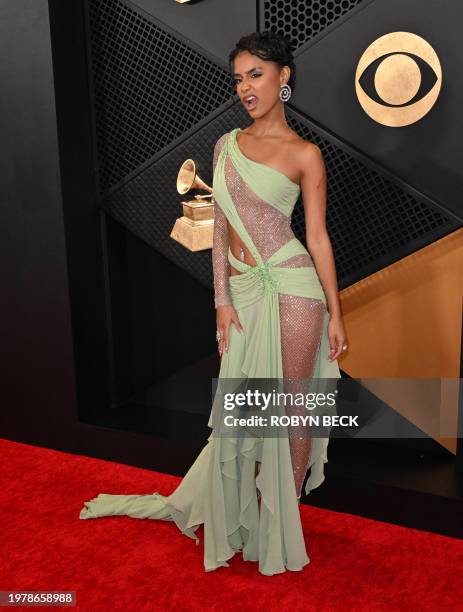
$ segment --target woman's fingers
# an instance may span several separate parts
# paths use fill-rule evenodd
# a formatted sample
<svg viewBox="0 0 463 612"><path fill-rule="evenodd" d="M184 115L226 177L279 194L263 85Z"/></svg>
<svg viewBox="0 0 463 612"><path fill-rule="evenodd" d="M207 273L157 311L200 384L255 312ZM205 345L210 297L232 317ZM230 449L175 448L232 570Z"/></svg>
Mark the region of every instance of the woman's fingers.
<svg viewBox="0 0 463 612"><path fill-rule="evenodd" d="M221 324L217 326L217 328L220 333L220 338L218 341L218 347L219 355L222 356L224 348L225 338L225 325Z"/></svg>
<svg viewBox="0 0 463 612"><path fill-rule="evenodd" d="M229 344L229 327L230 323L227 324L229 325L225 325L223 330L224 344L224 350L228 352Z"/></svg>
<svg viewBox="0 0 463 612"><path fill-rule="evenodd" d="M335 347L335 353L333 358L331 359L336 359L338 356L342 354L343 350L343 346L345 343L345 338L341 335L335 337L334 343Z"/></svg>
<svg viewBox="0 0 463 612"><path fill-rule="evenodd" d="M338 341L339 340L336 334L332 334L334 335L329 335L329 340L330 350L328 358L331 362L337 358L341 351L341 346Z"/></svg>
<svg viewBox="0 0 463 612"><path fill-rule="evenodd" d="M229 348L230 326L232 321L239 333L244 333L242 326L236 313L233 309L229 315L220 317L220 322L217 323L217 329L220 331L221 337L218 343L219 354L222 355L224 350L228 352Z"/></svg>
<svg viewBox="0 0 463 612"><path fill-rule="evenodd" d="M221 337L218 341L217 346L218 344L218 351L220 356L222 356L223 350L223 340Z"/></svg>
<svg viewBox="0 0 463 612"><path fill-rule="evenodd" d="M235 315L232 319L232 321L234 324L239 333L244 333L244 331L237 315Z"/></svg>
<svg viewBox="0 0 463 612"><path fill-rule="evenodd" d="M334 344L335 339L334 335L332 333L328 333L329 352L328 355L327 359L332 360L335 350L335 342Z"/></svg>

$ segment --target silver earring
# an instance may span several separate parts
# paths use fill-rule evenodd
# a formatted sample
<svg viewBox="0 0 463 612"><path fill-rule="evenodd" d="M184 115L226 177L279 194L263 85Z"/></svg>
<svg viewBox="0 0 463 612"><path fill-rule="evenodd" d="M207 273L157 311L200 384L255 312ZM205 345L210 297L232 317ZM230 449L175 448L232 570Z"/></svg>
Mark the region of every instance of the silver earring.
<svg viewBox="0 0 463 612"><path fill-rule="evenodd" d="M289 99L291 95L291 89L289 85L287 84L283 84L285 85L280 86L280 98L283 102L287 102Z"/></svg>

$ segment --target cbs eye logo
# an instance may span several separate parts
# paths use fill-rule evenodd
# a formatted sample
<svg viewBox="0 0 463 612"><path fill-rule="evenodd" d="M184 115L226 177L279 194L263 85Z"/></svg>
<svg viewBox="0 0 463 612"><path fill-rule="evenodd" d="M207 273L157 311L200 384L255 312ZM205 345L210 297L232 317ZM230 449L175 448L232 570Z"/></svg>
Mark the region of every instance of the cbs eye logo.
<svg viewBox="0 0 463 612"><path fill-rule="evenodd" d="M434 50L423 38L408 32L393 32L378 38L364 52L360 59L356 70L355 81L356 94L364 111L377 122L390 127L401 127L418 121L430 111L437 99L442 85L442 72L439 60Z"/></svg>

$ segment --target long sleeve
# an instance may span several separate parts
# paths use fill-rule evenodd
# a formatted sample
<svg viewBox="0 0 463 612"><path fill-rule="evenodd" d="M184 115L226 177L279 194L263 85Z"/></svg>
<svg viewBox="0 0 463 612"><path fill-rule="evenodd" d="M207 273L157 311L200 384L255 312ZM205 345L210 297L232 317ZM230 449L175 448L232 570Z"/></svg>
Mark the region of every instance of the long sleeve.
<svg viewBox="0 0 463 612"><path fill-rule="evenodd" d="M219 205L215 201L214 206L214 224L213 237L212 258L214 282L214 295L215 309L219 306L228 305L232 303L229 290L228 279L230 272L230 265L228 260L229 237L226 217ZM217 142L214 149L213 166L213 173L215 170L221 148L224 142L226 134L224 134Z"/></svg>

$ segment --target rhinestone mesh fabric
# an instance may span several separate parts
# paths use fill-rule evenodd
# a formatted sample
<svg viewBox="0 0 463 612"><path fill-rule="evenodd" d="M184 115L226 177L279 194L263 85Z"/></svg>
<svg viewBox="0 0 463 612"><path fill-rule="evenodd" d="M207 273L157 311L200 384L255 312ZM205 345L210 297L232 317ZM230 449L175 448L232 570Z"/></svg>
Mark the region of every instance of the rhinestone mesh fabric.
<svg viewBox="0 0 463 612"><path fill-rule="evenodd" d="M283 374L286 393L307 393L307 379L312 376L320 344L325 306L321 300L279 293L279 300ZM281 247L295 237L290 225L291 219L263 200L254 193L236 170L228 154L224 166L227 188L245 227L264 262ZM251 265L256 264L252 256L228 222L222 210L215 204L214 236L212 254L214 277L215 307L232 303L228 285L229 274L240 274L228 263L228 249L230 245L234 255L239 259L241 246L246 253L245 262ZM297 496L300 496L310 458L311 442L307 427L301 425L299 429L295 427L288 427L291 456ZM280 267L293 268L314 266L311 256L307 254L294 256L279 264ZM307 415L309 411L303 406L287 406L287 415ZM217 141L214 151L213 170L216 164L227 133Z"/></svg>
<svg viewBox="0 0 463 612"><path fill-rule="evenodd" d="M218 204L214 202L214 218L213 239L212 258L214 285L215 303L215 309L219 306L232 304L228 282L228 278L230 274L230 265L228 259L229 238L228 223L225 215ZM213 171L215 171L216 166L219 155L227 134L223 134L217 142L214 149L213 162Z"/></svg>

